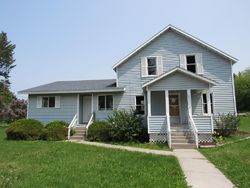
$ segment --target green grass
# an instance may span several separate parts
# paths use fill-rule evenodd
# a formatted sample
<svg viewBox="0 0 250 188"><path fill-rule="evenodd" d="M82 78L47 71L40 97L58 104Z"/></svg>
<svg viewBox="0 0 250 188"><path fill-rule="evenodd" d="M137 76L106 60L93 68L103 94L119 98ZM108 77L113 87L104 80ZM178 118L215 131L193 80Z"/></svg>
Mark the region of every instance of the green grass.
<svg viewBox="0 0 250 188"><path fill-rule="evenodd" d="M119 145L126 146L135 147L148 149L159 150L163 150L167 151L166 150L170 151L172 149L169 149L168 145L165 143L160 143L156 144L150 143L146 143L130 142L113 142L110 144Z"/></svg>
<svg viewBox="0 0 250 188"><path fill-rule="evenodd" d="M176 158L172 156L159 156L148 154L129 152L112 149L107 149L66 142L25 141L9 141L5 140L4 128L0 126L0 187L49 187L137 187L187 187L183 173Z"/></svg>
<svg viewBox="0 0 250 188"><path fill-rule="evenodd" d="M203 149L200 150L204 155L222 171L237 187L248 188L250 187L250 177L249 179L250 171L250 139L246 140L244 140L234 143L215 148Z"/></svg>
<svg viewBox="0 0 250 188"><path fill-rule="evenodd" d="M239 130L241 131L250 133L250 116L244 116L246 117L241 117L240 120L240 125Z"/></svg>

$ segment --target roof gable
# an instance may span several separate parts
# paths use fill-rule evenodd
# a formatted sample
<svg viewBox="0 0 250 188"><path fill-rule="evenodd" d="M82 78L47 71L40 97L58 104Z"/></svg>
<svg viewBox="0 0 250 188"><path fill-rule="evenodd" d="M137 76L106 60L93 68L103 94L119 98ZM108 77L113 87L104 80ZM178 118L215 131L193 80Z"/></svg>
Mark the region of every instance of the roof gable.
<svg viewBox="0 0 250 188"><path fill-rule="evenodd" d="M116 68L127 60L143 48L148 45L153 41L164 33L170 30L182 35L183 36L197 43L222 56L228 59L234 63L235 63L239 60L234 57L222 51L195 37L179 29L172 25L168 25L168 26L159 32L148 40L133 51L122 59L112 67L115 71Z"/></svg>
<svg viewBox="0 0 250 188"><path fill-rule="evenodd" d="M188 76L201 81L204 82L208 83L209 84L216 85L218 84L214 81L204 77L191 72L181 68L176 67L178 68L175 68L167 72L152 80L148 82L143 85L143 88L148 86L156 82L173 74L177 72L179 72L180 73Z"/></svg>

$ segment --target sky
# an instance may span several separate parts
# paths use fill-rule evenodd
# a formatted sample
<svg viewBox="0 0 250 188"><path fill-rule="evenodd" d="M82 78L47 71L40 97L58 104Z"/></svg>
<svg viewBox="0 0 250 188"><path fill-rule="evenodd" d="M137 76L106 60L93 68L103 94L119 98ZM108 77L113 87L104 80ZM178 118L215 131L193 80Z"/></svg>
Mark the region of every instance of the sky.
<svg viewBox="0 0 250 188"><path fill-rule="evenodd" d="M237 58L240 61L232 67L235 73L239 72L250 66L250 1L245 0L202 0L177 0L173 1L163 0L55 0L22 0L0 0L0 31L6 32L10 41L16 45L15 53L14 57L16 66L11 73L11 90L17 94L18 91L43 84L61 80L74 80L115 78L115 73L112 69L112 65L117 62L151 37L169 24L171 24L187 32ZM25 98L25 95L17 95L21 98Z"/></svg>

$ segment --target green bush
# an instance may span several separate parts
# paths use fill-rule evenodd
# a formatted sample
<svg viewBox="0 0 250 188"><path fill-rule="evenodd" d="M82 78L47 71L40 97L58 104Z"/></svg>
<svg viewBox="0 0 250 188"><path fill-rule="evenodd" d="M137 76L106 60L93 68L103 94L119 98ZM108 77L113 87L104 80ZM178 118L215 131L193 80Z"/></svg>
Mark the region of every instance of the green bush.
<svg viewBox="0 0 250 188"><path fill-rule="evenodd" d="M124 110L116 110L111 114L113 115L108 116L107 120L110 125L111 125L111 131L110 135L112 139L112 141L119 142L138 141L143 132L142 120L141 116L137 115L133 110L128 111Z"/></svg>
<svg viewBox="0 0 250 188"><path fill-rule="evenodd" d="M43 126L39 121L32 119L20 119L10 124L10 126L6 129L7 139L14 140L35 140L39 139L42 132Z"/></svg>
<svg viewBox="0 0 250 188"><path fill-rule="evenodd" d="M87 139L91 141L110 141L111 138L110 137L111 126L105 121L95 121L89 128L88 130Z"/></svg>
<svg viewBox="0 0 250 188"><path fill-rule="evenodd" d="M67 138L68 128L68 123L67 123L63 121L59 121L55 120L57 121L53 121L47 124L43 130L43 132L41 136L41 139L46 140L63 140Z"/></svg>
<svg viewBox="0 0 250 188"><path fill-rule="evenodd" d="M229 114L219 114L217 118L215 118L216 126L216 132L220 135L226 137L227 137L233 134L238 130L240 118L237 116L233 114L227 113Z"/></svg>

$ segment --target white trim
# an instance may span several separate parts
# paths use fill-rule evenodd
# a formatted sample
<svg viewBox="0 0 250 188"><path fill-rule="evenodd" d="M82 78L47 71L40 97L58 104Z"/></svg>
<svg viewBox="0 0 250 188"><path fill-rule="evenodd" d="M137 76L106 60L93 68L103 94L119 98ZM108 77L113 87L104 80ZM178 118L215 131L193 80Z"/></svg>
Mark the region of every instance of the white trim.
<svg viewBox="0 0 250 188"><path fill-rule="evenodd" d="M56 97L57 96L59 95L48 96L49 95L42 95L44 96L39 96L37 97L41 97L41 107L38 108L49 109L47 108L52 109L57 109L56 106L56 104L55 104L54 107L50 107L49 104L49 98L50 98L54 97L55 99L55 103L56 103ZM48 98L48 106L46 107L43 106L43 98Z"/></svg>
<svg viewBox="0 0 250 188"><path fill-rule="evenodd" d="M211 116L215 113L214 110L215 109L214 106L214 96L213 92L211 92L207 90L206 92L201 92L201 97L202 111L202 115L205 116ZM207 113L204 113L204 105L203 98L203 94L207 95L206 96L207 102ZM212 101L213 99L212 105L212 109L211 107L211 103L210 96L212 93ZM213 109L213 114L212 112ZM209 101L208 99L209 97Z"/></svg>
<svg viewBox="0 0 250 188"><path fill-rule="evenodd" d="M118 90L118 88L114 90L110 89L111 90L92 90L76 91L39 91L35 92L37 91L32 92L31 90L31 92L27 91L19 91L18 94L60 94L64 93L68 94L77 93L100 93L107 92L105 93L112 92L124 92L125 90L125 88L119 88Z"/></svg>
<svg viewBox="0 0 250 188"><path fill-rule="evenodd" d="M93 115L94 109L93 98L94 98L93 94L92 92L91 99L91 111Z"/></svg>
<svg viewBox="0 0 250 188"><path fill-rule="evenodd" d="M151 91L147 89L147 96L148 110L148 117L152 116L151 115Z"/></svg>
<svg viewBox="0 0 250 188"><path fill-rule="evenodd" d="M232 82L233 96L234 108L235 114L237 117L237 108L236 103L235 88L234 82L233 69L233 64L231 60L230 64L231 62L231 68Z"/></svg>
<svg viewBox="0 0 250 188"><path fill-rule="evenodd" d="M227 58L233 62L235 63L239 60L234 57L228 54L201 40L179 29L172 25L169 25L163 29L148 40L144 43L138 47L133 51L122 59L117 63L111 67L115 70L115 69L120 65L123 63L133 55L150 43L155 39L168 30L172 29L172 30L185 36L186 37L191 39L200 44L217 53Z"/></svg>
<svg viewBox="0 0 250 188"><path fill-rule="evenodd" d="M177 71L181 72L192 77L203 81L209 83L213 85L217 85L216 82L212 81L213 80L208 79L196 74L191 72L178 67L177 67L173 69L168 72L167 72L156 78L144 84L142 87L144 87L148 86L157 81L164 78L165 77Z"/></svg>
<svg viewBox="0 0 250 188"><path fill-rule="evenodd" d="M117 82L119 81L118 76L118 67L116 70L116 87L119 87L119 83Z"/></svg>
<svg viewBox="0 0 250 188"><path fill-rule="evenodd" d="M113 111L114 109L114 95L110 94L99 94L101 95L97 95L97 111L101 112L108 111ZM112 104L113 108L111 109L106 109L106 97L107 95L111 95L112 97ZM99 96L105 96L105 109L103 110L99 110Z"/></svg>
<svg viewBox="0 0 250 188"><path fill-rule="evenodd" d="M79 115L80 101L80 97L78 93L77 95L77 113L78 117ZM79 118L77 118L77 124L79 124Z"/></svg>
<svg viewBox="0 0 250 188"><path fill-rule="evenodd" d="M26 115L26 119L28 119L29 115L29 96L28 94L27 102L27 106L26 111L27 109Z"/></svg>
<svg viewBox="0 0 250 188"><path fill-rule="evenodd" d="M189 113L192 117L193 112L192 111L192 99L191 90L189 89L187 89L187 96L188 110L188 115Z"/></svg>

